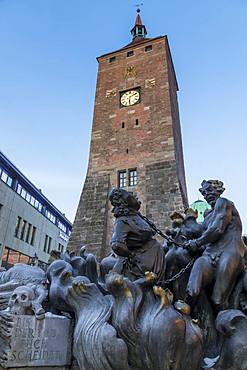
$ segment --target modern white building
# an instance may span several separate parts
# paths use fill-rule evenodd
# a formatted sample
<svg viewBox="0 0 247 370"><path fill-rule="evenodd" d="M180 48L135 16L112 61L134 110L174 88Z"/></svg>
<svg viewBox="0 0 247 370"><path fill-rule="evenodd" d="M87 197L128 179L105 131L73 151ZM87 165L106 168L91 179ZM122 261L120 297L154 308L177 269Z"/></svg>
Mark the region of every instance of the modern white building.
<svg viewBox="0 0 247 370"><path fill-rule="evenodd" d="M69 220L42 194L41 190L37 189L4 154L0 151L0 254L1 266L7 269L18 262L27 263L31 263L34 259L38 260L40 265L47 264L52 250L56 250L62 252L66 250L67 244L72 226Z"/></svg>

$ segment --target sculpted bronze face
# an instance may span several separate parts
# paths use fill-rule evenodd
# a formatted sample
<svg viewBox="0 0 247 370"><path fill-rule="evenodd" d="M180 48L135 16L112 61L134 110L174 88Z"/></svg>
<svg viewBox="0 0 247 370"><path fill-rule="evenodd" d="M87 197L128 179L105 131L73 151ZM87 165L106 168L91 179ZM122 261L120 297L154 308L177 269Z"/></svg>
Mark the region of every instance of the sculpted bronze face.
<svg viewBox="0 0 247 370"><path fill-rule="evenodd" d="M203 186L199 189L199 190L203 196L206 201L212 206L213 208L217 200L224 191L223 182L222 182L218 180L207 180L209 181L204 180L201 185Z"/></svg>
<svg viewBox="0 0 247 370"><path fill-rule="evenodd" d="M130 213L131 212L135 212L139 211L141 204L137 197L136 197L131 193L123 189L119 188L115 188L110 192L109 197L109 199L113 207L112 212L113 212L115 216L126 215Z"/></svg>

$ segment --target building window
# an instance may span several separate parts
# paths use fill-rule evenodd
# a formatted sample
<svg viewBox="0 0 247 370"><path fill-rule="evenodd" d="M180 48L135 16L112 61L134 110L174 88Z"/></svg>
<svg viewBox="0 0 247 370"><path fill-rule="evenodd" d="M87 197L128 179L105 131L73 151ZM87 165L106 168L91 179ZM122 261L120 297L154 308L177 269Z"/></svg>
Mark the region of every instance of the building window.
<svg viewBox="0 0 247 370"><path fill-rule="evenodd" d="M26 220L22 220L22 224L20 238L23 242L24 241L25 233L27 222Z"/></svg>
<svg viewBox="0 0 247 370"><path fill-rule="evenodd" d="M14 232L14 236L25 242L29 244L34 245L35 236L36 232L36 227L29 223L25 220L18 216L16 222L15 230ZM31 241L30 239L31 236Z"/></svg>
<svg viewBox="0 0 247 370"><path fill-rule="evenodd" d="M67 232L67 227L60 221L58 221L58 226L60 229L61 230L65 233Z"/></svg>
<svg viewBox="0 0 247 370"><path fill-rule="evenodd" d="M17 237L18 237L19 233L20 226L21 222L21 217L18 216L17 219L15 229L14 236Z"/></svg>
<svg viewBox="0 0 247 370"><path fill-rule="evenodd" d="M64 251L64 247L60 242L58 246L58 251L62 253L62 255Z"/></svg>
<svg viewBox="0 0 247 370"><path fill-rule="evenodd" d="M30 257L26 255L20 253L20 255L19 262L25 264L29 264L30 262Z"/></svg>
<svg viewBox="0 0 247 370"><path fill-rule="evenodd" d="M137 170L136 168L132 169L127 170L129 171L123 170L125 171L120 171L118 175L118 183L120 188L123 188L127 186L136 186L137 184L138 177Z"/></svg>
<svg viewBox="0 0 247 370"><path fill-rule="evenodd" d="M35 207L41 214L43 205L34 197L28 192L27 192L25 188L23 188L21 184L18 183L17 186L16 192L24 199L30 204L34 207Z"/></svg>
<svg viewBox="0 0 247 370"><path fill-rule="evenodd" d="M4 260L2 261L4 264L4 261L7 267L5 268L9 268L13 266L17 263L19 263L20 255L20 253L19 252L14 250L8 249L7 258L5 262ZM6 247L5 249L7 249Z"/></svg>
<svg viewBox="0 0 247 370"><path fill-rule="evenodd" d="M3 169L1 175L1 180L6 183L8 178L8 175L7 174Z"/></svg>
<svg viewBox="0 0 247 370"><path fill-rule="evenodd" d="M25 199L26 198L26 194L27 194L25 189L23 188L22 187L21 194L20 193L21 197Z"/></svg>
<svg viewBox="0 0 247 370"><path fill-rule="evenodd" d="M35 200L33 196L32 195L30 199L30 203L33 207L35 204Z"/></svg>
<svg viewBox="0 0 247 370"><path fill-rule="evenodd" d="M5 247L2 259L2 266L8 269L13 266L15 265L13 264L19 263L30 264L30 257L21 253L17 251L15 251L7 247Z"/></svg>
<svg viewBox="0 0 247 370"><path fill-rule="evenodd" d="M149 45L145 47L145 52L149 52L152 51L152 45Z"/></svg>
<svg viewBox="0 0 247 370"><path fill-rule="evenodd" d="M122 128L125 128L125 122L122 122Z"/></svg>
<svg viewBox="0 0 247 370"><path fill-rule="evenodd" d="M49 236L47 235L46 234L45 239L43 250L45 252L47 252L48 240Z"/></svg>
<svg viewBox="0 0 247 370"><path fill-rule="evenodd" d="M116 56L111 57L109 59L109 63L112 63L116 61Z"/></svg>
<svg viewBox="0 0 247 370"><path fill-rule="evenodd" d="M45 212L45 216L53 223L55 224L56 223L56 219L55 215L50 212L51 211L47 210Z"/></svg>
<svg viewBox="0 0 247 370"><path fill-rule="evenodd" d="M11 187L13 182L13 179L9 176L8 175L7 184L10 188Z"/></svg>
<svg viewBox="0 0 247 370"><path fill-rule="evenodd" d="M8 258L9 253L9 249L5 247L4 250L2 257L2 266L6 268L7 268Z"/></svg>
<svg viewBox="0 0 247 370"><path fill-rule="evenodd" d="M34 225L32 228L32 234L30 243L33 247L34 245L36 233L36 228Z"/></svg>
<svg viewBox="0 0 247 370"><path fill-rule="evenodd" d="M25 238L26 243L29 243L31 233L32 225L33 224L28 223L28 226L26 236L26 240Z"/></svg>
<svg viewBox="0 0 247 370"><path fill-rule="evenodd" d="M18 182L17 189L17 193L20 194L21 194L21 192L22 188L20 184Z"/></svg>
<svg viewBox="0 0 247 370"><path fill-rule="evenodd" d="M126 171L123 171L119 172L119 187L122 188L126 187L127 185L127 173Z"/></svg>
<svg viewBox="0 0 247 370"><path fill-rule="evenodd" d="M49 254L51 250L51 244L52 238L48 235L46 235L45 238L44 246L43 251Z"/></svg>
<svg viewBox="0 0 247 370"><path fill-rule="evenodd" d="M139 121L140 120L136 119L135 124L137 127L139 125Z"/></svg>
<svg viewBox="0 0 247 370"><path fill-rule="evenodd" d="M134 51L128 51L127 53L127 57L130 57L134 55Z"/></svg>
<svg viewBox="0 0 247 370"><path fill-rule="evenodd" d="M48 246L47 253L50 253L51 251L51 243L52 239L53 238L49 237Z"/></svg>
<svg viewBox="0 0 247 370"><path fill-rule="evenodd" d="M11 187L13 182L13 180L6 171L1 168L0 169L0 176L1 180L7 184L7 185Z"/></svg>
<svg viewBox="0 0 247 370"><path fill-rule="evenodd" d="M137 169L133 169L129 170L129 186L136 186L137 184Z"/></svg>

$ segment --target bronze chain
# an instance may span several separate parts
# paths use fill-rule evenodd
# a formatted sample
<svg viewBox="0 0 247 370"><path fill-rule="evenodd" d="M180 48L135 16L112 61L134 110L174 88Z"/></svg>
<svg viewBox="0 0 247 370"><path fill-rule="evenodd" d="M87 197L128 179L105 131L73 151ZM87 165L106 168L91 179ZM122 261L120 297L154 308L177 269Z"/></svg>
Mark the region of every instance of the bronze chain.
<svg viewBox="0 0 247 370"><path fill-rule="evenodd" d="M175 246L182 247L183 249L183 245L179 243L178 243L170 237L162 232L161 230L156 227L156 225L145 216L144 216L140 213L137 214L143 219L143 220L147 222L152 229L159 235L171 243L177 245ZM188 264L177 273L169 279L162 281L158 281L157 283L161 284L166 286L173 282L177 280L186 272L192 267L196 259L196 257L194 257Z"/></svg>

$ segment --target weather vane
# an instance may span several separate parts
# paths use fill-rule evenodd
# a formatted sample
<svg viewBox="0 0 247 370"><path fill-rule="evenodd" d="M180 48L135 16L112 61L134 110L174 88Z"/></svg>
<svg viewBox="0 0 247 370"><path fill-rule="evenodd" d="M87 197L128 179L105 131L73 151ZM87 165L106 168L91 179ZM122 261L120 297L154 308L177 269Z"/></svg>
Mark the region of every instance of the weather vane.
<svg viewBox="0 0 247 370"><path fill-rule="evenodd" d="M141 9L139 8L145 4L141 3L140 4L136 4L135 6L137 9L137 13L140 13Z"/></svg>

